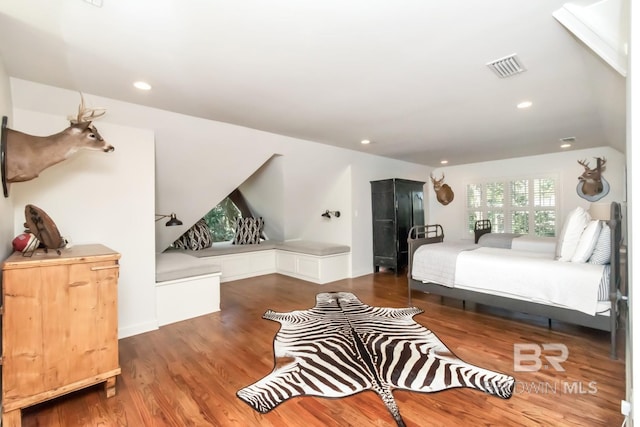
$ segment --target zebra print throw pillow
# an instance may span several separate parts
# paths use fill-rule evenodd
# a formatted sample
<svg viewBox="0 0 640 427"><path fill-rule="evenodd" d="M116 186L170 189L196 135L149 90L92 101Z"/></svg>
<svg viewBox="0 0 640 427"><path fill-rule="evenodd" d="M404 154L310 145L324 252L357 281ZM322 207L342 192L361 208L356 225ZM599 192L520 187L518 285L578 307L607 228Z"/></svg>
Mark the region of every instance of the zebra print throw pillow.
<svg viewBox="0 0 640 427"><path fill-rule="evenodd" d="M204 219L201 219L188 230L173 243L173 247L179 249L198 250L207 248L212 246L212 237L208 226Z"/></svg>
<svg viewBox="0 0 640 427"><path fill-rule="evenodd" d="M292 397L308 395L327 397L345 397L367 390L374 390L381 398L398 426L405 426L391 391L397 389L420 392L432 392L461 387L474 388L505 399L511 398L516 380L511 376L481 368L467 363L456 357L431 331L412 320L413 316L422 312L418 307L398 308L374 307L362 303L355 295L345 292L330 292L317 294L315 307L309 310L298 310L281 314L268 309L263 318L279 322L281 326L274 340L274 357L287 363L278 363L269 375L237 392L237 396L259 412L265 413Z"/></svg>
<svg viewBox="0 0 640 427"><path fill-rule="evenodd" d="M264 222L262 217L257 218L250 217L246 218L236 218L236 230L232 244L259 244L264 225Z"/></svg>

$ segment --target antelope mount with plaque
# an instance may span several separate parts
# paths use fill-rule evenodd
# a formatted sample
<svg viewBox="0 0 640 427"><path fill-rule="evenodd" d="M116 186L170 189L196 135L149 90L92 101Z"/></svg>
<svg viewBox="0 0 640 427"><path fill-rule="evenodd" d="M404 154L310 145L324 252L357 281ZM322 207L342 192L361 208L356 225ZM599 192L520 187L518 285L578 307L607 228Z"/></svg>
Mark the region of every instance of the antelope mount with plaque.
<svg viewBox="0 0 640 427"><path fill-rule="evenodd" d="M438 180L434 178L433 174L430 174L431 181L437 198L438 202L445 206L449 204L454 198L454 192L448 184L443 183L445 177L443 172L442 178Z"/></svg>
<svg viewBox="0 0 640 427"><path fill-rule="evenodd" d="M1 167L3 188L5 197L8 197L8 183L22 182L34 179L45 169L65 160L80 150L86 149L107 152L111 152L116 149L104 140L92 123L92 121L104 115L106 111L102 109L90 109L85 107L82 94L77 116L70 118L70 126L58 133L44 137L29 135L6 127L6 117L3 116L1 142Z"/></svg>

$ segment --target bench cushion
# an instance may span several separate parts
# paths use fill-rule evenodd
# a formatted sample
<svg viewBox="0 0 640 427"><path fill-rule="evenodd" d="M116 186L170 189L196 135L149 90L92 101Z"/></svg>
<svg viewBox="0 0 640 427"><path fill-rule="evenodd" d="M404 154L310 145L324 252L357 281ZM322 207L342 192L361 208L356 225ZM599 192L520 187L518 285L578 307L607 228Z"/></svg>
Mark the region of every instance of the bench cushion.
<svg viewBox="0 0 640 427"><path fill-rule="evenodd" d="M172 252L186 254L194 257L201 258L265 250L275 249L318 256L324 256L347 253L351 250L349 246L330 243L307 241L303 240L282 242L269 240L265 240L258 244L252 244L234 245L229 242L222 242L214 243L212 247L196 251L184 250L172 250L167 252Z"/></svg>
<svg viewBox="0 0 640 427"><path fill-rule="evenodd" d="M221 272L220 266L212 264L183 252L175 250L156 254L156 282L162 282L196 276ZM197 254L200 251L192 251Z"/></svg>
<svg viewBox="0 0 640 427"><path fill-rule="evenodd" d="M265 250L275 249L276 245L274 242L268 241L264 241L259 244L250 244L234 245L229 242L224 242L214 243L212 247L195 251L186 250L180 252L199 258L204 258L208 257L232 254Z"/></svg>
<svg viewBox="0 0 640 427"><path fill-rule="evenodd" d="M319 256L325 256L346 253L350 253L350 247L346 245L342 245L331 243L300 240L298 241L289 241L276 244L276 249Z"/></svg>

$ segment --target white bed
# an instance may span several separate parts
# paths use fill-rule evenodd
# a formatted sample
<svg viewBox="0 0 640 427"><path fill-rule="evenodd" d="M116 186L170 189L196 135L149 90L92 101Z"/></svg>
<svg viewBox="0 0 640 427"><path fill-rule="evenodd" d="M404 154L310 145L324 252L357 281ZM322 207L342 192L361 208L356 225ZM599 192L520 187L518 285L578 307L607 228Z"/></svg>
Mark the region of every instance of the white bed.
<svg viewBox="0 0 640 427"><path fill-rule="evenodd" d="M614 202L611 206L611 220L598 225L603 229L608 228L607 233L600 233L599 246L604 241L609 252L606 261L590 263L589 257L599 257L597 235L586 236L586 226L580 224L579 231L583 234L567 249L568 233L566 224L556 244L551 245L548 239L525 238L514 236L506 250L502 242L495 243L445 242L442 227L438 225L415 226L409 233L409 298L411 304L411 293L415 290L547 317L611 332L611 357L615 358L615 334L617 325L620 278L621 213L619 204ZM584 247L585 236L593 240L588 248Z"/></svg>
<svg viewBox="0 0 640 427"><path fill-rule="evenodd" d="M465 244L452 244L443 242L419 247L414 254L411 275L415 280L436 283L443 286L452 287L567 308L591 315L606 311L609 305L607 298L599 304L598 297L601 292L601 284L606 289L608 269L603 265L555 261L553 253L488 247Z"/></svg>

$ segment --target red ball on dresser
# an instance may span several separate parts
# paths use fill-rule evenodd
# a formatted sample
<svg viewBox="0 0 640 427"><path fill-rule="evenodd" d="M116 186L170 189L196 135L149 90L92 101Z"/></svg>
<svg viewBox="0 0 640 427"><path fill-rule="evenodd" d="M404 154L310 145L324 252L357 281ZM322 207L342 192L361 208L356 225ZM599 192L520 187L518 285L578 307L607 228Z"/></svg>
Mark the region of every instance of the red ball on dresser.
<svg viewBox="0 0 640 427"><path fill-rule="evenodd" d="M39 245L39 241L33 233L22 233L14 238L12 242L13 250L23 252L36 249Z"/></svg>

